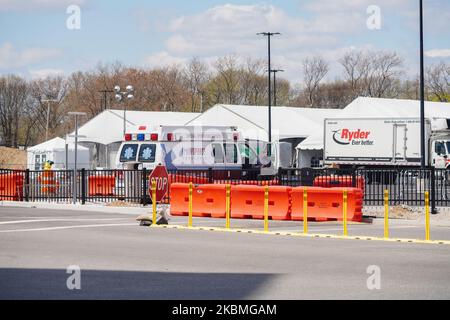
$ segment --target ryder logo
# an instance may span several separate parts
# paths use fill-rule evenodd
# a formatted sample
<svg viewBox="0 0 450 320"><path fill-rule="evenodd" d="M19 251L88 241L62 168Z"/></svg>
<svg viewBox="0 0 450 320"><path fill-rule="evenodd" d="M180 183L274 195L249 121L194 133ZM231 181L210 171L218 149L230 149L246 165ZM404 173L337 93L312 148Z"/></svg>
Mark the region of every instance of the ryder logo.
<svg viewBox="0 0 450 320"><path fill-rule="evenodd" d="M360 129L354 130L344 129L340 129L338 130L333 131L333 140L337 143L341 145L350 145L348 144L357 145L372 145L374 141L368 140L370 133L370 131L364 131Z"/></svg>

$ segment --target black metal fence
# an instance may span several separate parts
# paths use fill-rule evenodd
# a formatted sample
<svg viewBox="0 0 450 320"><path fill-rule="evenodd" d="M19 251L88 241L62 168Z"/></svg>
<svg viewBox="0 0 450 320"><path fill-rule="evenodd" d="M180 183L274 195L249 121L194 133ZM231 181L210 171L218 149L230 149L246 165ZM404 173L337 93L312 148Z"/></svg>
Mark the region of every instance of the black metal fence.
<svg viewBox="0 0 450 320"><path fill-rule="evenodd" d="M422 169L393 170L367 169L318 169L306 168L300 169L292 168L280 169L277 175L270 177L259 176L259 170L245 170L239 171L215 170L211 168L207 170L195 170L169 171L169 182L192 182L196 184L219 183L264 185L269 184L291 186L358 187L364 191L364 205L383 205L384 199L384 190L389 190L389 201L391 205L399 205L420 206L424 204L424 192L429 191L432 208L450 206L450 171L432 168ZM36 171L0 169L0 200L25 201L44 201L68 203L73 201L82 202L101 203L119 201L145 205L150 203L150 170L78 170L76 174L73 170L53 170L49 171L41 170ZM165 203L170 203L170 193L164 199Z"/></svg>
<svg viewBox="0 0 450 320"><path fill-rule="evenodd" d="M384 204L384 190L388 190L390 205L396 205L421 206L424 204L425 192L429 192L431 205L433 210L437 207L450 207L450 170L430 168L420 169L318 169L305 168L301 169L289 168L287 169L280 169L278 175L281 185L296 186L349 187L357 187L362 189L364 194L364 205L373 205L380 206Z"/></svg>

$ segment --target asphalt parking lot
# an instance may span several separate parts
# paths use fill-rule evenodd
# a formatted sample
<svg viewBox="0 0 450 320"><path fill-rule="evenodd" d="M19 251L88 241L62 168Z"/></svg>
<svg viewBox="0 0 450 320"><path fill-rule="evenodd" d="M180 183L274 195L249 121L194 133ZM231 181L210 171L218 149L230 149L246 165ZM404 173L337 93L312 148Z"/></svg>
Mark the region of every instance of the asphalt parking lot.
<svg viewBox="0 0 450 320"><path fill-rule="evenodd" d="M151 228L138 226L135 215L27 208L0 207L0 299L9 299L190 299L450 299L450 245L295 237L255 234ZM421 222L405 220L390 220L391 237L424 238L425 230ZM376 219L371 223L349 225L349 235L383 236L383 220ZM309 223L310 233L342 234L342 228L339 222ZM75 265L81 268L81 290L69 290L65 284L68 278L67 267ZM450 226L435 222L430 230L432 239L450 240ZM283 231L302 231L301 222L271 222L269 229ZM370 266L380 267L380 288L371 290L367 286ZM231 220L232 227L262 229L262 221ZM196 226L224 226L224 220L193 218ZM171 223L186 224L186 218L173 218Z"/></svg>

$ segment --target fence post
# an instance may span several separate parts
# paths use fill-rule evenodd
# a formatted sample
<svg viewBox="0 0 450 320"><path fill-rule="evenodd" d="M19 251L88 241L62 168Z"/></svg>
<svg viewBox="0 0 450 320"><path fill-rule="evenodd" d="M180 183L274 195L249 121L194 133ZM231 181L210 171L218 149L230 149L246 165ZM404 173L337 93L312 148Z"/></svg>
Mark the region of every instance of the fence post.
<svg viewBox="0 0 450 320"><path fill-rule="evenodd" d="M344 188L343 195L343 235L346 236L348 235L347 224L347 209L348 191L345 189Z"/></svg>
<svg viewBox="0 0 450 320"><path fill-rule="evenodd" d="M146 168L143 168L142 173L142 202L143 206L146 206L147 202L147 172Z"/></svg>
<svg viewBox="0 0 450 320"><path fill-rule="evenodd" d="M214 182L213 175L213 169L214 168L210 167L208 169L208 175L209 183L213 183Z"/></svg>
<svg viewBox="0 0 450 320"><path fill-rule="evenodd" d="M435 168L433 167L431 167L431 175L430 180L431 186L430 187L431 195L430 193L431 199L431 212L432 214L436 214L437 213L436 206L435 191L436 187L435 174Z"/></svg>
<svg viewBox="0 0 450 320"><path fill-rule="evenodd" d="M430 219L429 200L429 193L427 190L425 193L425 233L425 240L428 241L430 240Z"/></svg>
<svg viewBox="0 0 450 320"><path fill-rule="evenodd" d="M84 205L86 201L86 179L85 168L82 168L81 171L81 204Z"/></svg>
<svg viewBox="0 0 450 320"><path fill-rule="evenodd" d="M304 187L303 194L303 233L306 234L308 233L308 216L307 211L308 207L307 192L307 187Z"/></svg>
<svg viewBox="0 0 450 320"><path fill-rule="evenodd" d="M157 212L156 207L157 209L156 203L157 205L156 196L156 179L153 178L151 181L152 205L152 226L156 226L157 225L157 221L156 214Z"/></svg>
<svg viewBox="0 0 450 320"><path fill-rule="evenodd" d="M268 232L268 218L269 194L269 185L265 186L264 199L264 232Z"/></svg>
<svg viewBox="0 0 450 320"><path fill-rule="evenodd" d="M226 184L226 229L229 229L230 227L230 191L231 187L230 184Z"/></svg>
<svg viewBox="0 0 450 320"><path fill-rule="evenodd" d="M188 208L188 227L192 227L193 223L192 225L193 206L192 201L193 201L192 197L193 193L193 185L191 181L189 184L189 190L188 201L189 199Z"/></svg>
<svg viewBox="0 0 450 320"><path fill-rule="evenodd" d="M29 202L29 198L30 182L30 170L28 169L26 169L25 174L25 186L24 190L25 200L27 202Z"/></svg>
<svg viewBox="0 0 450 320"><path fill-rule="evenodd" d="M386 188L384 192L384 238L389 238L389 229L388 225L389 217L389 192Z"/></svg>
<svg viewBox="0 0 450 320"><path fill-rule="evenodd" d="M356 168L353 167L352 170L352 186L353 188L357 187L356 174Z"/></svg>

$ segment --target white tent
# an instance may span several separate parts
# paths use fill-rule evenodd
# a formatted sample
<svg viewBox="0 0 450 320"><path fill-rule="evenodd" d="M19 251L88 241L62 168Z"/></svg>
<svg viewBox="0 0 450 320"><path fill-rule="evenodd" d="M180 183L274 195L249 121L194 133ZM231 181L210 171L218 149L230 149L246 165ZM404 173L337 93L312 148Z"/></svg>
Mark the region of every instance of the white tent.
<svg viewBox="0 0 450 320"><path fill-rule="evenodd" d="M329 118L379 118L420 117L420 101L416 100L391 99L363 97L358 97L346 107L336 114L331 116L326 116ZM446 119L450 119L450 103L432 102L425 102L425 117L431 120L433 129L441 129L447 127ZM318 154L322 152L323 148L323 126L322 129L316 132L297 145L296 149L301 151L300 158L306 158L313 153Z"/></svg>
<svg viewBox="0 0 450 320"><path fill-rule="evenodd" d="M49 160L54 162L53 169L65 169L66 161L66 141L61 138L57 137L27 149L27 168L31 170L41 170L45 161ZM78 145L77 156L77 168L89 168L89 149L85 147ZM74 153L75 148L73 143L68 143L68 169L73 169L74 167L75 151Z"/></svg>
<svg viewBox="0 0 450 320"><path fill-rule="evenodd" d="M117 154L120 144L123 139L124 121L124 110L118 110L108 109L91 119L79 128L78 133L80 137L78 141L89 148L92 161L91 167L106 167L110 168L114 167L116 154ZM166 125L183 125L194 117L200 113L176 112L137 111L126 110L126 128L131 128L138 125L149 125L153 126ZM70 135L74 136L74 131Z"/></svg>
<svg viewBox="0 0 450 320"><path fill-rule="evenodd" d="M107 145L115 142L119 142L123 140L124 118L124 114L123 110L116 110L108 109L91 119L85 124L80 127L78 133L83 137L79 138L79 142L92 142ZM199 113L177 112L165 112L143 111L134 111L126 110L126 128L128 128L139 125L183 125L193 118L199 115Z"/></svg>
<svg viewBox="0 0 450 320"><path fill-rule="evenodd" d="M245 138L266 141L268 137L268 107L264 106L255 106L233 105L218 104L208 110L187 123L189 125L212 125L235 126L242 132ZM295 138L303 139L322 128L322 123L324 118L335 114L339 110L331 109L301 108L277 106L272 108L272 141Z"/></svg>

